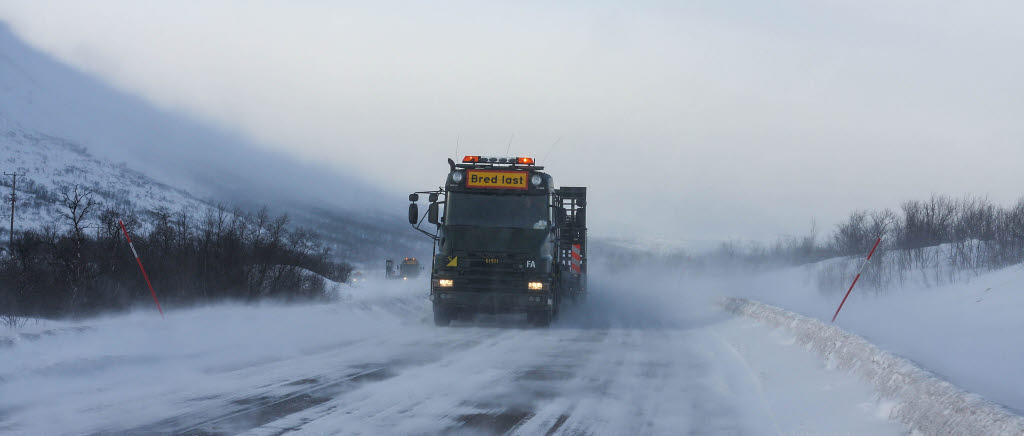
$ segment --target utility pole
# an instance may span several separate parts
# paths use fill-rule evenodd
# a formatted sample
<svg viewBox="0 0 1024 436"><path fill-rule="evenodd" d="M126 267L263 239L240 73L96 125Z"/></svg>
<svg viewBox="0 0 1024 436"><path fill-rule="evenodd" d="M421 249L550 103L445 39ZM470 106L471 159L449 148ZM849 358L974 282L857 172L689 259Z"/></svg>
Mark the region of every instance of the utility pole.
<svg viewBox="0 0 1024 436"><path fill-rule="evenodd" d="M16 199L16 181L18 176L24 176L24 174L13 173L9 173L5 172L4 175L12 178L11 210L10 230L9 239L9 251L13 254L14 218Z"/></svg>

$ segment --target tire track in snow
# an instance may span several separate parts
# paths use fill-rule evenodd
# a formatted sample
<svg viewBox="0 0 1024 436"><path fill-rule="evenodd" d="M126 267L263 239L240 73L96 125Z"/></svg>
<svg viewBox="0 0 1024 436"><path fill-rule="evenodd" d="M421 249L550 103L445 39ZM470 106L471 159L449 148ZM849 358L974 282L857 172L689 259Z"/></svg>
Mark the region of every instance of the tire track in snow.
<svg viewBox="0 0 1024 436"><path fill-rule="evenodd" d="M616 328L609 329L606 340L596 346L586 364L563 388L564 392L528 422L514 430L513 434L744 434L760 432L771 427L760 412L762 405L755 408L750 400L751 388L746 370L736 371L742 364L734 355L724 352L724 345L704 329L668 328L652 329Z"/></svg>
<svg viewBox="0 0 1024 436"><path fill-rule="evenodd" d="M735 346L727 341L717 333L711 332L719 345L731 356L731 360L741 367L746 375L749 382L757 396L758 402L774 428L776 434L784 434L779 425L776 417L770 403L765 397L764 389L761 383L757 373L746 358L737 350Z"/></svg>
<svg viewBox="0 0 1024 436"><path fill-rule="evenodd" d="M577 355L580 364L586 361L586 355L572 352L586 350L573 345L586 342L592 351L607 332L555 329L495 329L506 332L479 346L430 364L414 368L384 382L340 396L328 403L253 430L249 434L267 435L290 431L306 432L312 434L342 431L347 434L422 434L445 433L491 434L516 433L518 428L535 417L538 406L558 397L561 385L574 371L571 362L559 365L551 356Z"/></svg>
<svg viewBox="0 0 1024 436"><path fill-rule="evenodd" d="M501 403L510 393L495 394L492 398L469 406L483 410L476 413L463 414L456 418L458 424L446 430L451 431L464 429L496 434L519 433L533 421L541 421L541 432L546 428L545 434L554 434L566 422L574 406L561 407L553 419L547 416L552 413L548 405L562 395L564 385L576 376L580 369L597 350L597 346L607 338L609 330L603 329L591 331L585 330L576 334L571 338L560 338L544 353L537 356L543 359L524 368L511 370L511 397L531 398L531 402L509 405ZM537 433L531 429L526 434Z"/></svg>
<svg viewBox="0 0 1024 436"><path fill-rule="evenodd" d="M477 346L501 334L500 330L482 332L452 343L440 343L422 342L420 348L406 350L384 362L367 362L349 366L341 370L310 375L306 374L289 381L260 386L257 392L232 398L217 405L167 418L151 424L124 430L105 429L97 433L123 432L130 434L234 434L269 423L281 418L327 402L340 395L395 376L404 369L440 359L450 353L459 353ZM231 371L239 371L244 369L257 371L267 364L282 365L288 361L276 360L272 362L262 362L250 368L236 368ZM332 351L325 350L313 356L322 359ZM355 345L367 341L354 341ZM346 341L345 345L354 344Z"/></svg>
<svg viewBox="0 0 1024 436"><path fill-rule="evenodd" d="M515 330L471 350L411 370L377 384L339 396L329 402L249 432L262 435L292 432L315 434L340 431L346 434L425 434L442 433L493 434L663 434L752 433L773 427L763 414L763 405L754 399L748 373L721 342L704 329L639 329L615 327L588 329Z"/></svg>

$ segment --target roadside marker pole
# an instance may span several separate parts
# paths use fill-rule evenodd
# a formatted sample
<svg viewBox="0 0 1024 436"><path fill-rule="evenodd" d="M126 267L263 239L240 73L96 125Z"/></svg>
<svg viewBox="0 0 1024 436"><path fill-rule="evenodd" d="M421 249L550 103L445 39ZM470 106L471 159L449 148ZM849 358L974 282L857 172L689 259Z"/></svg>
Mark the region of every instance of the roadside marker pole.
<svg viewBox="0 0 1024 436"><path fill-rule="evenodd" d="M122 229L140 269L153 298L157 308L160 313L162 318L164 318L164 314L149 279L147 274L124 225L123 221L119 220L119 223Z"/></svg>
<svg viewBox="0 0 1024 436"><path fill-rule="evenodd" d="M860 268L854 280L836 311L831 321L834 323L837 316L843 305L847 299L862 273L868 262L877 248L881 240L881 237L879 237L870 252L866 259Z"/></svg>

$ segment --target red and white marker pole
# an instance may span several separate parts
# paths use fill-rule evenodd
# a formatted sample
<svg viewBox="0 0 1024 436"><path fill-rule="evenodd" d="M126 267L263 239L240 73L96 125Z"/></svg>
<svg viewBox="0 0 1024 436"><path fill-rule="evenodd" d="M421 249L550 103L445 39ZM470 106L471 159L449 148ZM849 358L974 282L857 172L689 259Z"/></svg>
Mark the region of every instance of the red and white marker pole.
<svg viewBox="0 0 1024 436"><path fill-rule="evenodd" d="M130 238L130 237L123 223L120 219L119 223L122 229L140 269L153 298L157 308L160 313L162 318L164 318L164 314L149 279L147 274Z"/></svg>
<svg viewBox="0 0 1024 436"><path fill-rule="evenodd" d="M877 248L881 240L881 237L879 237L870 252L866 259L860 268L854 280L836 311L831 321L834 323L837 316L843 305L847 299L862 273L868 262Z"/></svg>

